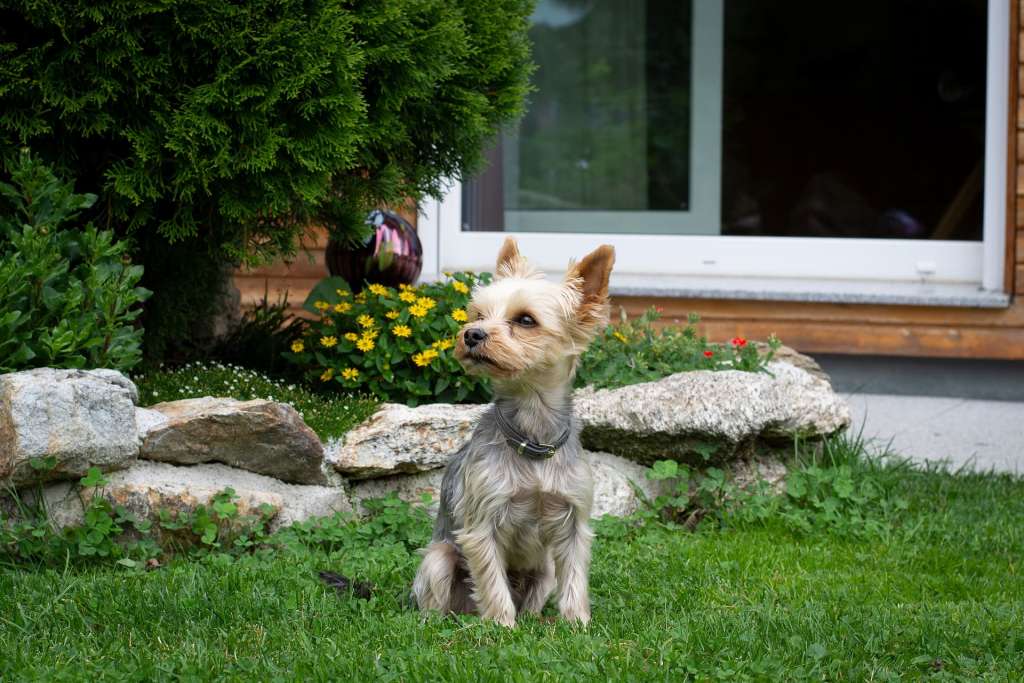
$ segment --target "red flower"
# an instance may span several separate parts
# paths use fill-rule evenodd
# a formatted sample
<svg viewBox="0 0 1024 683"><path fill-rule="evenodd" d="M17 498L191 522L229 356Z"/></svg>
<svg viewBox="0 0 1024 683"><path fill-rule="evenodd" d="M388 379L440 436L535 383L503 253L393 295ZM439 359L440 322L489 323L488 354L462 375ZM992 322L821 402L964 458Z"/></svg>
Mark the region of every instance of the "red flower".
<svg viewBox="0 0 1024 683"><path fill-rule="evenodd" d="M714 353L713 351L709 350L705 350L703 353L705 357L709 358L713 357Z"/></svg>
<svg viewBox="0 0 1024 683"><path fill-rule="evenodd" d="M747 345L747 341L745 338L740 337L736 337L731 340L732 345L738 348L741 348Z"/></svg>

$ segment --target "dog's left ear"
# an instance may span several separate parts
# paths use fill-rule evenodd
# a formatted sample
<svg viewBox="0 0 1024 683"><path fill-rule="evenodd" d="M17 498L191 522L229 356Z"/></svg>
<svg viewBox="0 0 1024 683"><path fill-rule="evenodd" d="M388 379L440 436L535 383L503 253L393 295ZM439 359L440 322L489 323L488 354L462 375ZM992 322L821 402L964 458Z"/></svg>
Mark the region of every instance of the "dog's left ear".
<svg viewBox="0 0 1024 683"><path fill-rule="evenodd" d="M577 321L581 326L594 330L599 326L607 323L609 315L608 288L610 275L615 259L615 251L611 245L602 245L577 263L571 264L566 277L567 281L577 287L582 295L577 313Z"/></svg>

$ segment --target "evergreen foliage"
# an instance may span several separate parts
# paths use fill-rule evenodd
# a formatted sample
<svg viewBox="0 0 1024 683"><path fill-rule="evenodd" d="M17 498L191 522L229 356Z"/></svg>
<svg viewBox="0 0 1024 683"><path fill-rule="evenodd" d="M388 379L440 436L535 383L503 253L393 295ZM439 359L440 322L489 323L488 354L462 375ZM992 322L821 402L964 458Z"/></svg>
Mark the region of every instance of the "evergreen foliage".
<svg viewBox="0 0 1024 683"><path fill-rule="evenodd" d="M373 206L439 193L442 178L463 176L481 164L483 144L521 111L531 69L526 31L531 0L252 0L241 4L191 0L128 0L104 4L83 0L0 0L0 156L9 156L24 144L100 195L92 216L101 226L135 234L147 268L147 283L157 291L147 311L171 322L148 326L165 337L188 334L181 326L207 310L213 262L254 262L294 250L298 236L312 223L325 223L343 237L361 229L351 217Z"/></svg>

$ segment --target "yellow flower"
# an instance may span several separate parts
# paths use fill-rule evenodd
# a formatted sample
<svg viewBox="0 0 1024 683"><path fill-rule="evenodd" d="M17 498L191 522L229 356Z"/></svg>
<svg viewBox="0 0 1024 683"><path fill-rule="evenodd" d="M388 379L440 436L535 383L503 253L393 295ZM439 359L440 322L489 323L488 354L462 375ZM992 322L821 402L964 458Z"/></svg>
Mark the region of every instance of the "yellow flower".
<svg viewBox="0 0 1024 683"><path fill-rule="evenodd" d="M362 314L356 319L359 325L365 328L372 328L375 324L374 318L366 314Z"/></svg>
<svg viewBox="0 0 1024 683"><path fill-rule="evenodd" d="M320 338L320 344L325 347L328 348L335 346L337 343L337 338L333 336L324 336Z"/></svg>
<svg viewBox="0 0 1024 683"><path fill-rule="evenodd" d="M627 337L620 332L616 331L613 334L613 336L623 343L627 343L628 341Z"/></svg>
<svg viewBox="0 0 1024 683"><path fill-rule="evenodd" d="M379 284L369 284L368 289L374 294L378 296L383 296L387 294L388 290L386 287Z"/></svg>
<svg viewBox="0 0 1024 683"><path fill-rule="evenodd" d="M428 310L434 307L436 304L435 300L429 297L421 297L416 300L416 305L420 306Z"/></svg>
<svg viewBox="0 0 1024 683"><path fill-rule="evenodd" d="M432 345L433 348L438 349L442 351L446 350L450 348L454 345L454 340L447 338L441 340L435 341Z"/></svg>
<svg viewBox="0 0 1024 683"><path fill-rule="evenodd" d="M352 332L349 332L344 335L345 339L349 340L350 341L355 341L359 338L358 335Z"/></svg>
<svg viewBox="0 0 1024 683"><path fill-rule="evenodd" d="M399 285L399 289L403 291L407 290L411 290L415 288L410 285L405 283L400 283Z"/></svg>
<svg viewBox="0 0 1024 683"><path fill-rule="evenodd" d="M407 289L402 291L399 295L400 300L407 303L412 303L416 302L416 296L411 290Z"/></svg>
<svg viewBox="0 0 1024 683"><path fill-rule="evenodd" d="M363 337L359 339L356 343L357 348L361 351L366 352L371 350L376 346L372 338Z"/></svg>
<svg viewBox="0 0 1024 683"><path fill-rule="evenodd" d="M329 368L324 371L320 377L320 380L326 382L333 378L334 372L333 368Z"/></svg>
<svg viewBox="0 0 1024 683"><path fill-rule="evenodd" d="M354 298L354 300L358 303L364 303L366 300L366 295L365 291L360 291Z"/></svg>
<svg viewBox="0 0 1024 683"><path fill-rule="evenodd" d="M349 367L342 370L342 375L343 379L348 380L353 380L359 377L359 370L354 368Z"/></svg>
<svg viewBox="0 0 1024 683"><path fill-rule="evenodd" d="M410 314L416 317L423 317L428 313L427 308L423 307L417 304L410 307L409 310Z"/></svg>
<svg viewBox="0 0 1024 683"><path fill-rule="evenodd" d="M454 320L458 322L465 322L468 320L468 316L465 310L460 308L452 311L451 315Z"/></svg>
<svg viewBox="0 0 1024 683"><path fill-rule="evenodd" d="M331 307L327 302L322 300L319 300L314 303L314 307L322 312L327 310Z"/></svg>
<svg viewBox="0 0 1024 683"><path fill-rule="evenodd" d="M456 280L451 283L453 288L458 292L464 294L468 294L470 290L468 286L464 283L460 281Z"/></svg>
<svg viewBox="0 0 1024 683"><path fill-rule="evenodd" d="M398 311L389 311L385 313L386 318L394 320L400 316L398 315L400 315Z"/></svg>
<svg viewBox="0 0 1024 683"><path fill-rule="evenodd" d="M366 329L362 334L362 338L371 339L375 339L378 335L378 331L374 329Z"/></svg>
<svg viewBox="0 0 1024 683"><path fill-rule="evenodd" d="M414 363L418 366L423 367L429 364L431 360L437 357L438 355L437 351L431 349L427 349L412 356Z"/></svg>
<svg viewBox="0 0 1024 683"><path fill-rule="evenodd" d="M351 294L348 290L336 289L336 294L340 297L347 297Z"/></svg>
<svg viewBox="0 0 1024 683"><path fill-rule="evenodd" d="M338 313L345 313L351 310L352 304L346 302L342 302L334 305L333 310Z"/></svg>
<svg viewBox="0 0 1024 683"><path fill-rule="evenodd" d="M392 327L392 331L395 336L400 337L409 337L412 332L411 328L405 325L398 324Z"/></svg>
<svg viewBox="0 0 1024 683"><path fill-rule="evenodd" d="M305 349L303 340L295 340L291 345L292 352L296 353L300 353Z"/></svg>

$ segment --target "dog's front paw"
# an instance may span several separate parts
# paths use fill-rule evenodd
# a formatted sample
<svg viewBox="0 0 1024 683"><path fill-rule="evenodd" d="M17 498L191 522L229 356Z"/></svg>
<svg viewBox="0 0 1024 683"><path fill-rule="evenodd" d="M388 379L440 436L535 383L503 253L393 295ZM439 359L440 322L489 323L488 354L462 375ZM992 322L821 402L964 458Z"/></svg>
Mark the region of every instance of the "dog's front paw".
<svg viewBox="0 0 1024 683"><path fill-rule="evenodd" d="M585 627L589 624L591 617L589 608L584 607L573 606L560 609L561 618L571 623Z"/></svg>
<svg viewBox="0 0 1024 683"><path fill-rule="evenodd" d="M484 618L488 620L493 621L507 628L514 628L516 624L516 614L514 610L510 612L504 611L491 615L485 615Z"/></svg>

